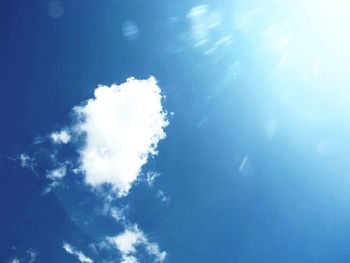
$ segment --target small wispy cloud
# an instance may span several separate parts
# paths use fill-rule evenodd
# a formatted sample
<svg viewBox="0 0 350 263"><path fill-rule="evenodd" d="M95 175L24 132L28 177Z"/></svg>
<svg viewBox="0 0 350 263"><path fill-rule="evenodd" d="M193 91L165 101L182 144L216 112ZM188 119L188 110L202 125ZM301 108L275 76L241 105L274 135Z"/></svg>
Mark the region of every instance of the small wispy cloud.
<svg viewBox="0 0 350 263"><path fill-rule="evenodd" d="M66 176L67 172L67 168L66 164L58 164L57 163L58 167L50 171L46 174L46 178L50 180L50 184L44 189L42 194L45 195L52 191L54 188L60 185L64 177Z"/></svg>
<svg viewBox="0 0 350 263"><path fill-rule="evenodd" d="M32 263L36 262L37 256L38 255L37 251L31 248L27 250L26 249L25 253L19 253L23 255L19 256L16 256L13 258L5 262L8 263ZM15 249L17 248L12 248Z"/></svg>
<svg viewBox="0 0 350 263"><path fill-rule="evenodd" d="M192 37L195 42L195 46L201 46L205 44L210 40L211 36L211 30L217 27L221 24L221 17L218 13L211 11L208 5L199 5L194 7L189 11L187 15L187 20L188 18L190 24L191 32Z"/></svg>
<svg viewBox="0 0 350 263"><path fill-rule="evenodd" d="M137 38L139 34L139 29L136 23L132 21L129 20L123 23L122 30L123 34L127 39L132 40Z"/></svg>
<svg viewBox="0 0 350 263"><path fill-rule="evenodd" d="M122 222L120 223L125 224L127 222L127 218L126 213L129 208L128 206L123 206L125 207L112 207L110 210L110 216L116 220L116 222Z"/></svg>
<svg viewBox="0 0 350 263"><path fill-rule="evenodd" d="M6 158L11 161L16 163L18 166L18 164L23 168L29 169L30 170L36 175L37 175L36 166L36 161L35 157L28 155L30 154L24 153L22 153L15 156L10 156Z"/></svg>
<svg viewBox="0 0 350 263"><path fill-rule="evenodd" d="M76 257L81 263L93 263L94 261L90 258L86 256L83 252L76 249L69 244L65 242L64 242L62 247L67 253L72 255Z"/></svg>
<svg viewBox="0 0 350 263"><path fill-rule="evenodd" d="M54 143L59 144L66 144L70 141L71 137L69 131L64 129L60 131L54 132L50 135L50 137Z"/></svg>
<svg viewBox="0 0 350 263"><path fill-rule="evenodd" d="M67 166L63 165L62 166L49 172L47 175L48 178L52 180L57 180L63 178L66 174L66 167Z"/></svg>
<svg viewBox="0 0 350 263"><path fill-rule="evenodd" d="M214 9L208 5L198 5L191 8L187 14L187 20L189 24L189 39L193 46L195 48L200 51L204 55L211 55L215 54L216 60L219 51L226 47L229 48L234 42L234 29L227 30L227 22L224 18L221 11Z"/></svg>
<svg viewBox="0 0 350 263"><path fill-rule="evenodd" d="M137 247L143 247L149 255L154 257L154 262L164 262L166 256L166 252L160 250L159 246L155 243L150 242L143 232L135 225L129 227L122 233L114 237L107 237L107 241L119 251L121 255L121 262L128 263L126 262L131 262L135 263L139 262L137 258Z"/></svg>
<svg viewBox="0 0 350 263"><path fill-rule="evenodd" d="M158 190L157 193L156 197L165 205L168 205L170 202L170 197L162 190Z"/></svg>
<svg viewBox="0 0 350 263"><path fill-rule="evenodd" d="M24 153L23 153L18 156L18 160L20 161L20 164L22 167L26 167L33 168L35 159L31 157L28 154Z"/></svg>
<svg viewBox="0 0 350 263"><path fill-rule="evenodd" d="M26 252L28 256L28 263L34 263L36 261L37 257L38 254L36 250L32 249L28 249Z"/></svg>
<svg viewBox="0 0 350 263"><path fill-rule="evenodd" d="M248 160L248 156L244 156L244 157L241 162L238 169L239 172L242 172L246 165Z"/></svg>
<svg viewBox="0 0 350 263"><path fill-rule="evenodd" d="M152 171L148 171L150 172L147 172L145 180L147 184L151 187L153 187L155 181L158 176L159 178L160 174L158 172Z"/></svg>

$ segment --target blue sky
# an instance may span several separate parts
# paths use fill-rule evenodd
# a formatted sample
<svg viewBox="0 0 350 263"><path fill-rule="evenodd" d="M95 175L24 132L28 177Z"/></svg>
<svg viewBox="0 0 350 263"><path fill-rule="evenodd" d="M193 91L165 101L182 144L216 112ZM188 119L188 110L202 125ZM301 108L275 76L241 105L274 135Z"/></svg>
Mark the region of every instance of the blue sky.
<svg viewBox="0 0 350 263"><path fill-rule="evenodd" d="M0 87L0 209L0 263L33 262L133 263L154 262L348 262L350 238L350 124L348 116L350 99L349 83L350 39L348 12L350 5L346 0L248 1L184 1L50 0L46 1L0 1Z"/></svg>

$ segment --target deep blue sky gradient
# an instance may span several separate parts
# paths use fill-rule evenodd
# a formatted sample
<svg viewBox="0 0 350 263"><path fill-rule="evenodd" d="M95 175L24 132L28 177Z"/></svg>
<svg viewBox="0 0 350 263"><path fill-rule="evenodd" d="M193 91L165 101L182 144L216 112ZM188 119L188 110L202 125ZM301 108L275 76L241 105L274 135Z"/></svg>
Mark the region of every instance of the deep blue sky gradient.
<svg viewBox="0 0 350 263"><path fill-rule="evenodd" d="M150 161L144 168L159 171L161 175L157 180L154 189L138 183L126 198L115 202L130 205L129 219L136 224L168 253L167 262L349 262L350 230L349 127L345 122L331 122L327 119L313 122L301 119L273 92L285 82L274 81L270 73L273 59L268 60L251 38L237 32L233 48L220 50L217 56L218 60L205 56L186 41L182 42L177 37L188 30L186 15L192 7L201 4L225 10L230 4L228 0L220 4L215 1L118 1L114 0L92 1L63 1L64 15L56 20L47 15L47 1L0 1L0 88L0 188L0 262L6 262L15 256L24 257L27 249L32 248L38 252L37 262L78 262L62 250L62 241L69 242L99 262L99 257L89 250L88 244L100 240L103 236L118 234L123 229L111 220L97 215L102 201L75 179L65 188L59 188L47 195L41 195L47 183L44 178L20 167L10 158L19 153L36 151L33 141L36 136L44 135L70 121L70 112L72 107L93 96L93 90L100 84L122 83L127 77L145 78L154 74L167 98L163 106L175 114L170 120L166 139L160 143L158 156ZM137 39L126 39L122 33L122 24L130 19L140 27ZM335 145L334 154L319 157L315 152L315 144L324 139ZM263 122L272 115L279 123L277 135L271 139L263 131ZM241 60L240 76L224 83L228 67L234 60ZM157 188L164 190L170 198L169 206L162 204L156 197ZM41 173L50 168L44 158L47 149L39 149L43 165ZM248 160L243 173L237 170L246 155ZM171 16L181 17L175 25L168 22ZM180 53L169 52L169 47L181 47ZM119 261L116 253L105 256ZM231 6L240 6L242 1L235 1Z"/></svg>

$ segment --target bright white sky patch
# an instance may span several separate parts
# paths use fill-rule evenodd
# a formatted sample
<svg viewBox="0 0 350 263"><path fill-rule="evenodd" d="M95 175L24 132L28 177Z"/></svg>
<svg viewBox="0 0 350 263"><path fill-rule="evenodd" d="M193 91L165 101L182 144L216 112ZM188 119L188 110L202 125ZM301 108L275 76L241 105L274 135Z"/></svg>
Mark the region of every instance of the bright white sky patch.
<svg viewBox="0 0 350 263"><path fill-rule="evenodd" d="M75 110L78 115L80 121L77 126L78 130L86 135L86 139L85 146L80 150L81 160L81 168L85 175L86 183L96 187L105 184L111 185L119 196L123 196L127 195L133 183L137 178L143 165L147 162L148 157L157 154L156 148L159 141L165 138L166 135L163 129L168 125L166 114L161 104L162 100L161 91L154 77L144 80L137 80L133 78L129 78L126 82L120 85L113 84L111 87L103 86L99 86L95 91L95 98L88 100L84 106L76 107Z"/></svg>
<svg viewBox="0 0 350 263"><path fill-rule="evenodd" d="M63 249L68 253L74 256L76 256L79 261L83 263L93 263L94 261L90 258L84 255L81 251L77 250L69 244L64 242L63 245Z"/></svg>
<svg viewBox="0 0 350 263"><path fill-rule="evenodd" d="M119 235L115 237L109 237L107 238L110 243L118 249L121 254L122 259L121 263L127 263L131 262L135 263L139 261L136 259L137 250L137 246L143 246L146 250L148 254L154 256L155 262L163 262L166 256L166 252L160 250L157 244L150 242L141 230L140 231L136 225L131 228L127 229Z"/></svg>
<svg viewBox="0 0 350 263"><path fill-rule="evenodd" d="M260 43L264 54L263 58L277 66L272 74L270 81L276 84L276 95L298 119L306 123L315 122L329 126L329 121L339 123L344 121L348 122L347 112L349 112L350 98L349 79L350 54L349 50L350 38L350 32L348 28L350 21L349 13L350 9L350 1L346 0L296 0L292 1L268 1L262 7L260 11L249 20L252 25L252 30L248 32L254 43Z"/></svg>
<svg viewBox="0 0 350 263"><path fill-rule="evenodd" d="M71 136L67 130L63 130L61 131L52 133L50 136L53 142L59 144L66 144L70 141L71 137Z"/></svg>

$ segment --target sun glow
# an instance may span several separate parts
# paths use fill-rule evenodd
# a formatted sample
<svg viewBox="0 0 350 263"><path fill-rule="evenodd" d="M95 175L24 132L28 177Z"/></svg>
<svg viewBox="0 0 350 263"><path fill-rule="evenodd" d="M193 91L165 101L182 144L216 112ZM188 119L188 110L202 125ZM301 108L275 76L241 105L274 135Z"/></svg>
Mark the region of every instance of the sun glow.
<svg viewBox="0 0 350 263"><path fill-rule="evenodd" d="M325 121L325 116L330 115L338 120L348 118L347 114L350 110L350 48L350 31L348 27L350 23L350 1L338 1L322 0L320 1L299 1L279 6L283 19L276 19L274 23L263 31L262 35L269 45L273 49L277 59L276 64L275 79L279 82L277 94L293 109L305 118L309 114L313 118Z"/></svg>

